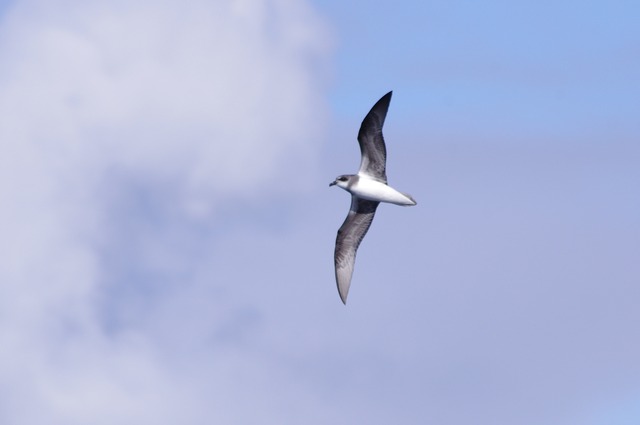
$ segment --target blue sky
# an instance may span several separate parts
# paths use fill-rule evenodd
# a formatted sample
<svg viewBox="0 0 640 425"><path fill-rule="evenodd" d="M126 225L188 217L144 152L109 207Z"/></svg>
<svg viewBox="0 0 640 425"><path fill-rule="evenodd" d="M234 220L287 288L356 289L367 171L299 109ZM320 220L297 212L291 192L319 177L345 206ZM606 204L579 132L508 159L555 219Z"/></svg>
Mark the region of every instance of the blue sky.
<svg viewBox="0 0 640 425"><path fill-rule="evenodd" d="M628 425L640 421L640 343L638 337L640 286L640 121L640 34L637 2L403 2L387 3L285 0L121 2L15 0L0 2L0 231L0 422L8 424L197 424L402 423L411 424ZM340 303L333 276L333 243L349 205L348 194L327 186L336 175L356 171L360 159L355 135L367 110L389 89L395 91L385 126L390 184L418 199L416 208L383 205L361 246L347 306Z"/></svg>
<svg viewBox="0 0 640 425"><path fill-rule="evenodd" d="M331 21L345 35L338 43L336 73L347 78L337 78L332 95L334 110L352 109L350 92L361 98L370 87L381 86L380 91L391 85L405 98L401 116L414 122L428 112L433 128L444 131L463 125L492 136L497 127L512 137L522 136L523 131L547 132L545 139L555 134L585 131L584 119L589 119L593 125L605 125L637 132L638 126L632 115L638 104L639 85L634 78L638 70L636 15L637 7L633 2L495 2L401 2L372 5L363 2L350 4L348 8L338 2L320 5L321 9L332 17Z"/></svg>

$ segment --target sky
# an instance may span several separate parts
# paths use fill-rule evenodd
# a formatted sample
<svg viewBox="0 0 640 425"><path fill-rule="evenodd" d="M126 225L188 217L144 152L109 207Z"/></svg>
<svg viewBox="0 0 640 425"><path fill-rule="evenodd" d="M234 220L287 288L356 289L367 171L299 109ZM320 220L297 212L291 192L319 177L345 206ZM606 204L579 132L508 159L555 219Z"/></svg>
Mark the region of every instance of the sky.
<svg viewBox="0 0 640 425"><path fill-rule="evenodd" d="M0 395L0 423L7 424L406 424L630 425L640 423L640 190L640 33L637 1L410 1L381 3L308 0L162 1L0 0ZM395 91L385 125L389 183L419 201L415 208L382 205L360 248L347 305L341 304L335 285L332 259L336 232L348 212L349 194L328 185L338 175L357 171L360 157L355 135L368 109L389 90Z"/></svg>

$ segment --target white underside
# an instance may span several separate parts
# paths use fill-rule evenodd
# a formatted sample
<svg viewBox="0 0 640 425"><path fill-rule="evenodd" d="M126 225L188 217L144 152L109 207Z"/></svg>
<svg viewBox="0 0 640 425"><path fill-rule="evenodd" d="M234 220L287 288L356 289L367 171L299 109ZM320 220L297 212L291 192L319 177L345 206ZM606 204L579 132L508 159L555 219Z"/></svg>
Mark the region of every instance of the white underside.
<svg viewBox="0 0 640 425"><path fill-rule="evenodd" d="M351 187L349 191L360 198L373 201L385 202L398 205L409 206L417 204L413 200L406 195L383 183L372 179L366 176L360 175L357 183Z"/></svg>

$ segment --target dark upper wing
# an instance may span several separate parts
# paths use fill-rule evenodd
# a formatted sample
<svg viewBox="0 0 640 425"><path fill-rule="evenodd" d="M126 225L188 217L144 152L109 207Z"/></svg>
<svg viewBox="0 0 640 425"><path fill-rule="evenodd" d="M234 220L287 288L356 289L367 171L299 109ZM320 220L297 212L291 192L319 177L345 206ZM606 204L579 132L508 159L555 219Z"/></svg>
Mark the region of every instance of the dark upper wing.
<svg viewBox="0 0 640 425"><path fill-rule="evenodd" d="M342 300L345 305L349 289L355 262L356 252L361 242L368 230L372 222L377 207L380 202L364 200L352 195L352 201L350 210L344 222L338 231L334 255L336 281L339 293Z"/></svg>
<svg viewBox="0 0 640 425"><path fill-rule="evenodd" d="M389 92L380 99L371 109L363 121L359 130L358 139L361 151L361 163L359 171L360 174L365 174L375 179L386 183L386 150L385 143L383 138L382 129L393 92Z"/></svg>

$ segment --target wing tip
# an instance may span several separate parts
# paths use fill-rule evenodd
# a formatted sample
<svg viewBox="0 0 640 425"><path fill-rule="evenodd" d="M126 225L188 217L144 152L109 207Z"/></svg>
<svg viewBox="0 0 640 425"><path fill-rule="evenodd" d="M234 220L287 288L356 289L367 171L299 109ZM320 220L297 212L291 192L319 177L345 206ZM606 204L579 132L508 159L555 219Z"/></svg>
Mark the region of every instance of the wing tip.
<svg viewBox="0 0 640 425"><path fill-rule="evenodd" d="M338 290L340 298L343 304L346 305L347 301L348 291L349 293L350 282L345 285L341 285L338 281Z"/></svg>
<svg viewBox="0 0 640 425"><path fill-rule="evenodd" d="M393 90L391 90L381 97L376 104L372 109L374 109L378 104L387 106L386 107L386 109L388 109L391 99L393 92Z"/></svg>
<svg viewBox="0 0 640 425"><path fill-rule="evenodd" d="M367 133L381 133L390 104L391 98L393 91L390 91L380 98L371 108L363 120L358 133L358 140L360 141L363 136Z"/></svg>

